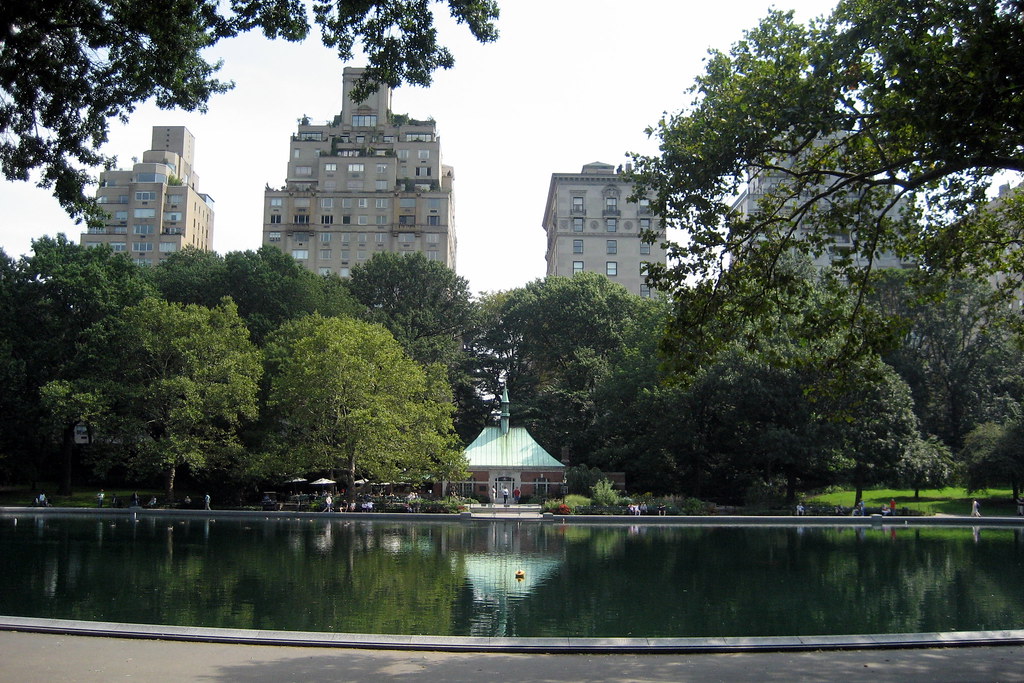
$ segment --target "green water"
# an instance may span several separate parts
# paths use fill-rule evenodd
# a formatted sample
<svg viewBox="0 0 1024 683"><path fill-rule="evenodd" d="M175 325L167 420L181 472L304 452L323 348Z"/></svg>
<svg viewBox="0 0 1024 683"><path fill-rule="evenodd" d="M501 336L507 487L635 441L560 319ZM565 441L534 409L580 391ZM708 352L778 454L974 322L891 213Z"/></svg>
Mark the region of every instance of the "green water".
<svg viewBox="0 0 1024 683"><path fill-rule="evenodd" d="M432 523L313 519L189 520L150 516L133 523L128 517L36 516L0 516L0 614L24 616L256 629L441 635L618 637L753 636L917 632L1024 628L1024 538L1020 529L884 529L825 528L581 526L509 522L479 523L451 521Z"/></svg>

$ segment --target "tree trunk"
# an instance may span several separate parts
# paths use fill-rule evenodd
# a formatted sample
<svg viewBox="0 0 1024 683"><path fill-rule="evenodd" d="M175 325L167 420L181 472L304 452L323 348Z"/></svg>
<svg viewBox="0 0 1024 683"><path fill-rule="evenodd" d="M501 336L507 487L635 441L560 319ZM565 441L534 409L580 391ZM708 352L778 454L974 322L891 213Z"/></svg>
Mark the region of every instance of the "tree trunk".
<svg viewBox="0 0 1024 683"><path fill-rule="evenodd" d="M176 473L176 466L170 464L165 472L165 490L166 500L168 505L172 504L174 500L174 484Z"/></svg>
<svg viewBox="0 0 1024 683"><path fill-rule="evenodd" d="M346 494L346 500L348 511L354 510L355 496L355 484L356 462L355 452L349 454L347 460L347 464L345 472L346 485L347 489Z"/></svg>
<svg viewBox="0 0 1024 683"><path fill-rule="evenodd" d="M71 423L64 426L62 433L62 444L61 448L62 468L62 477L58 489L58 494L68 496L72 495L72 477L74 446L74 437L75 423Z"/></svg>

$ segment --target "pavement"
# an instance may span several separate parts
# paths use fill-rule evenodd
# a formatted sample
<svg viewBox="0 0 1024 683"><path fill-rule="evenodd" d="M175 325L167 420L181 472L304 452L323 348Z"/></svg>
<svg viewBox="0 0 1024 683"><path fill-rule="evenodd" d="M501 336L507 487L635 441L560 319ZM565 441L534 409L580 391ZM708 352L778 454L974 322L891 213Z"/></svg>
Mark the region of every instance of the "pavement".
<svg viewBox="0 0 1024 683"><path fill-rule="evenodd" d="M0 681L27 683L61 681L81 683L139 680L149 683L193 681L201 682L236 681L268 682L429 681L471 682L516 680L543 683L551 681L687 681L740 683L751 681L919 682L1007 682L1024 680L1024 645L964 648L707 654L570 654L464 653L254 645L127 639L0 631Z"/></svg>

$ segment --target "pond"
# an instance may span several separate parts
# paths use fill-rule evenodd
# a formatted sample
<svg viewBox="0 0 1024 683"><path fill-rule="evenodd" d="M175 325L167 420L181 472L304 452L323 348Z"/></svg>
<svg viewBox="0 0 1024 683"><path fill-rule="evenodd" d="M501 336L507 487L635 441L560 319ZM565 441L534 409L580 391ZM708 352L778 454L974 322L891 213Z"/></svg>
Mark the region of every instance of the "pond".
<svg viewBox="0 0 1024 683"><path fill-rule="evenodd" d="M557 523L362 520L349 518L202 519L145 515L135 522L125 516L8 514L0 518L1 615L193 626L332 632L469 636L682 637L763 636L1000 630L1024 627L1024 538L1017 528L714 527L564 525Z"/></svg>

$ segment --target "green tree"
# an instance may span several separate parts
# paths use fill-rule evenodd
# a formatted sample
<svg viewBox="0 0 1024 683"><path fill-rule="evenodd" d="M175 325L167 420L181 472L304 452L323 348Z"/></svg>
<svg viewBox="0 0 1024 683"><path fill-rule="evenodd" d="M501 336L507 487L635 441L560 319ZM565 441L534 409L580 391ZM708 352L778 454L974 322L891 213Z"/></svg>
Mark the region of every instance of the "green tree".
<svg viewBox="0 0 1024 683"><path fill-rule="evenodd" d="M73 438L74 426L95 410L95 402L87 396L89 389L79 384L98 374L109 349L94 349L87 344L91 329L127 307L137 303L151 290L134 264L107 248L87 248L71 243L63 235L33 241L33 253L15 263L7 261L3 270L3 350L9 354L4 367L8 410L0 411L0 434L4 439L4 449L19 461L17 468L35 479L45 455L55 440L60 451L59 493L70 494L75 453ZM44 402L41 391L51 382L59 382Z"/></svg>
<svg viewBox="0 0 1024 683"><path fill-rule="evenodd" d="M684 112L664 118L648 131L660 139L660 156L635 156L637 193L654 192L652 207L671 224L687 230L687 242L671 245L669 265L652 268L653 283L689 302L677 310L674 334L694 341L730 333L721 320L755 317L778 300L774 293L789 284L775 265L792 251L819 256L835 246L837 235L854 235L853 250L835 263L840 276L862 292L879 253L893 253L921 265L924 272L1020 273L1024 252L1018 249L1023 199L1018 193L985 212L986 190L998 171L1024 171L1024 78L1014 56L1024 38L1019 2L1012 0L840 0L831 16L802 26L788 13L772 12L727 53L713 51L691 91L695 98ZM851 342L874 352L872 328L855 324L864 307L857 306L843 323ZM746 189L763 194L753 215L741 216L732 203L752 174L756 181Z"/></svg>
<svg viewBox="0 0 1024 683"><path fill-rule="evenodd" d="M189 249L174 253L163 263L147 271L153 282L166 300L186 304L196 304L213 307L224 297L231 297L248 327L255 343L261 346L269 334L286 320L317 312L325 316L356 316L361 310L338 276L320 276L303 267L289 255L272 246L265 245L256 251L230 252L223 257L211 252Z"/></svg>
<svg viewBox="0 0 1024 683"><path fill-rule="evenodd" d="M913 488L915 499L919 498L920 489L924 487L933 488L940 488L949 484L955 471L955 465L949 448L937 438L933 436L925 439L917 439L903 454L897 464L893 482L898 486L907 486Z"/></svg>
<svg viewBox="0 0 1024 683"><path fill-rule="evenodd" d="M421 481L433 478L452 479L464 473L465 463L452 430L450 393L439 366L422 367L408 357L387 330L380 326L350 319L326 318L314 315L285 323L273 336L267 350L270 408L275 411L280 442L288 449L291 461L287 463L293 470L337 469L343 472L349 503L355 499L354 481L361 475L380 481Z"/></svg>
<svg viewBox="0 0 1024 683"><path fill-rule="evenodd" d="M1021 486L1024 481L1024 427L1019 420L1002 423L988 422L979 425L967 435L960 457L965 466L966 484L969 491L979 490L991 486L1010 484L1015 501L1021 494Z"/></svg>
<svg viewBox="0 0 1024 683"><path fill-rule="evenodd" d="M310 31L307 4L293 0L166 2L139 0L127 3L110 0L75 0L57 5L38 0L25 0L5 5L0 31L0 90L6 94L0 102L0 165L7 180L27 180L34 169L41 170L40 185L50 188L69 213L100 220L100 208L82 193L89 180L89 168L113 162L98 150L107 138L110 117L126 121L137 105L152 98L160 108L205 111L210 96L230 90L232 84L215 78L221 64L209 62L203 52L223 39L258 29L267 37L300 42ZM395 87L404 82L428 86L434 70L453 66L452 54L438 43L429 0L381 0L357 3L340 0L313 3L313 14L324 44L336 50L341 61L352 59L359 45L369 65L356 97L365 97L380 83ZM447 0L451 15L483 43L496 39L498 8L494 0Z"/></svg>
<svg viewBox="0 0 1024 683"><path fill-rule="evenodd" d="M260 353L252 343L234 304L229 299L214 308L170 303L149 297L121 314L93 342L105 348L118 350L116 364L120 371L112 375L103 390L112 414L99 421L98 430L107 447L108 457L100 464L101 468L121 464L139 476L163 475L168 500L173 500L175 479L179 468L186 465L194 472L216 467L236 455L241 447L236 433L241 421L256 419L258 386L262 372Z"/></svg>

